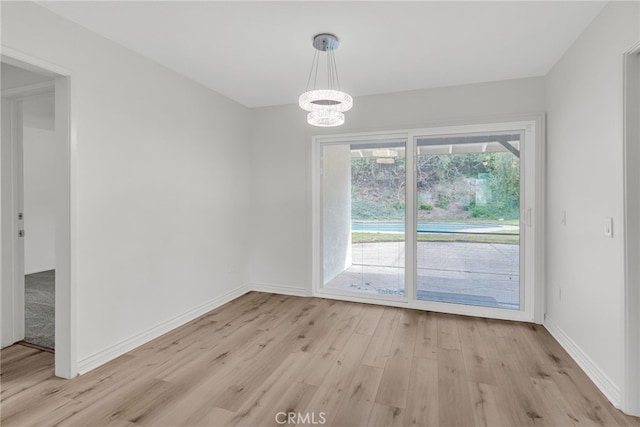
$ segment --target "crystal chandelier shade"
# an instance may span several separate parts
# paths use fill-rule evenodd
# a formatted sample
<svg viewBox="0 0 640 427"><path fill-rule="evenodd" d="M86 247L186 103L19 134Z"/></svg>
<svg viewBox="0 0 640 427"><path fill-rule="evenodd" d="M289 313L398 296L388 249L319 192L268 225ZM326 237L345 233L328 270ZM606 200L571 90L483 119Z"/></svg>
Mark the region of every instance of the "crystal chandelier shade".
<svg viewBox="0 0 640 427"><path fill-rule="evenodd" d="M330 108L336 111L343 112L350 110L354 104L351 96L344 92L336 90L320 89L304 92L299 98L299 104L302 109L308 111L316 111Z"/></svg>
<svg viewBox="0 0 640 427"><path fill-rule="evenodd" d="M343 113L335 110L325 109L323 110L317 110L309 112L307 116L307 122L312 125L320 127L331 127L338 126L344 124L345 119Z"/></svg>
<svg viewBox="0 0 640 427"><path fill-rule="evenodd" d="M328 34L317 34L312 41L315 51L306 90L299 98L299 105L303 110L308 111L307 122L315 126L326 127L341 126L345 120L343 112L350 110L354 104L351 96L345 92L341 91L338 76L334 53L339 45L338 39L334 35ZM326 52L326 87L318 89L318 77L320 66L320 52Z"/></svg>

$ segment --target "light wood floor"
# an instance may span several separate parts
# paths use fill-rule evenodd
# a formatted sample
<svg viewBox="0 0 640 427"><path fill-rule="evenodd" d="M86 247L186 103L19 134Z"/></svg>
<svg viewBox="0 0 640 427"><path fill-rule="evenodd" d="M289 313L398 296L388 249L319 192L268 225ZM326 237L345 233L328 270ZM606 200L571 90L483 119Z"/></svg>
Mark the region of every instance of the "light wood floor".
<svg viewBox="0 0 640 427"><path fill-rule="evenodd" d="M56 425L91 426L234 426L278 425L275 419L277 412L309 414L308 421L334 426L564 426L640 426L640 419L629 417L614 409L545 329L539 326L329 300L250 293L91 372L70 381L53 377L53 354L15 344L1 352L1 426L39 426Z"/></svg>

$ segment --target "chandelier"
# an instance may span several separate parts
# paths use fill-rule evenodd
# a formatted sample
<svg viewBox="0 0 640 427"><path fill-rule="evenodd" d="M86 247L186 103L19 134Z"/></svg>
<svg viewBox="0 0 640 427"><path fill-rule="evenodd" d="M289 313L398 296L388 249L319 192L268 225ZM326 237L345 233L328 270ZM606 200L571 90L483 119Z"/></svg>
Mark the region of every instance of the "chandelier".
<svg viewBox="0 0 640 427"><path fill-rule="evenodd" d="M337 37L331 34L317 34L313 40L313 45L316 50L314 56L305 92L299 98L299 105L303 110L308 111L307 122L312 125L323 127L331 127L343 125L345 120L343 113L351 109L353 105L352 96L340 90L340 86L334 52L338 48L339 44ZM321 51L326 53L326 88L317 90Z"/></svg>

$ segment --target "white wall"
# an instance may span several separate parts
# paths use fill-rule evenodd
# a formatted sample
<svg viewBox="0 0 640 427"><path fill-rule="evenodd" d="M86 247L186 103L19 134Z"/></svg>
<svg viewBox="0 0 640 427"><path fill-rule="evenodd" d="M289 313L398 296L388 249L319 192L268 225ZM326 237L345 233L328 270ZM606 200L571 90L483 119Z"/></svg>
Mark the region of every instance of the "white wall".
<svg viewBox="0 0 640 427"><path fill-rule="evenodd" d="M74 214L77 219L75 274L77 285L77 348L79 365L89 368L164 330L167 326L186 321L196 313L244 290L245 279L244 268L247 249L245 232L249 198L249 170L244 166L250 157L247 109L224 97L32 3L4 2L2 6L2 43L10 48L71 70L71 116L75 167Z"/></svg>
<svg viewBox="0 0 640 427"><path fill-rule="evenodd" d="M623 380L622 350L623 346L622 318L623 314L623 268L622 215L623 204L622 77L622 53L639 40L638 2L610 2L554 67L546 78L547 120L547 259L547 317L560 335L571 341L590 367L592 376L614 404L618 404L620 388ZM606 216L614 219L614 238L603 238L603 221ZM567 212L566 227L559 224L562 210Z"/></svg>
<svg viewBox="0 0 640 427"><path fill-rule="evenodd" d="M251 210L263 220L252 224L248 276L250 283L260 285L262 289L271 288L296 294L310 294L312 281L311 262L311 137L315 135L388 129L421 127L429 124L486 118L493 116L538 112L544 109L543 97L544 90L542 77L424 90L355 98L353 109L346 113L346 125L329 131L306 124L306 113L296 105L261 108L253 110L252 143L254 147L250 163L252 173L251 196Z"/></svg>
<svg viewBox="0 0 640 427"><path fill-rule="evenodd" d="M55 132L51 130L34 128L25 126L23 132L23 160L24 168L23 172L24 198L25 255L24 264L25 274L28 274L55 269L55 235L54 188L53 184L55 175L54 170L55 164L52 160L55 154Z"/></svg>
<svg viewBox="0 0 640 427"><path fill-rule="evenodd" d="M27 98L22 102L23 110L23 125L27 127L55 131L55 96L53 92L39 95L35 95Z"/></svg>

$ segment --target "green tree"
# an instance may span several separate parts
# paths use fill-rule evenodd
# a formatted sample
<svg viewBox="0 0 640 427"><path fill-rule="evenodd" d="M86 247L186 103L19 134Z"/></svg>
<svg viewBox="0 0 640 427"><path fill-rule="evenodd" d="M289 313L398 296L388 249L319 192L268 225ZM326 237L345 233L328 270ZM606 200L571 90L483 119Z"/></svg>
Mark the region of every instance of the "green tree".
<svg viewBox="0 0 640 427"><path fill-rule="evenodd" d="M487 207L488 207L493 216L512 219L518 218L520 210L520 174L519 161L512 153L492 153L488 166L489 171L488 186L491 196L490 202Z"/></svg>

